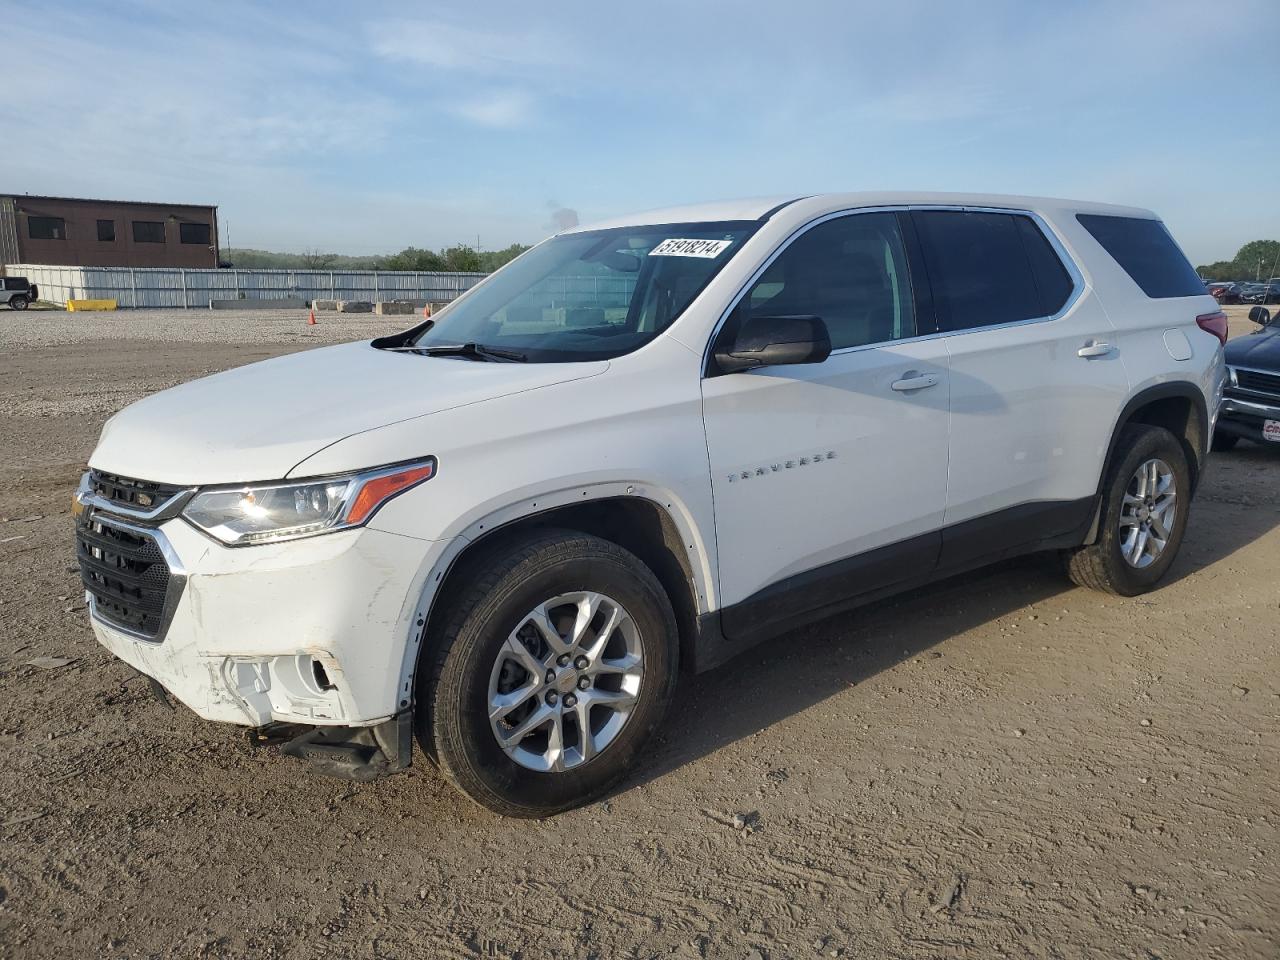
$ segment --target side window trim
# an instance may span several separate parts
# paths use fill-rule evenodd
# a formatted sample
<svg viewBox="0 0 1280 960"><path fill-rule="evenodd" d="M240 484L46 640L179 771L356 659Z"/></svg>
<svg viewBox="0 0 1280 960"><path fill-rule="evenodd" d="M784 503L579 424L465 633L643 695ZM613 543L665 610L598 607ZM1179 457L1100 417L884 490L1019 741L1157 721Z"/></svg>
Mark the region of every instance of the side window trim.
<svg viewBox="0 0 1280 960"><path fill-rule="evenodd" d="M1085 291L1086 282L1077 262L1070 254L1052 226L1034 211L1022 208L961 205L909 205L906 209L908 216L916 212L939 211L989 213L1028 217L1045 237L1071 279L1072 289L1061 308L1053 314L991 325L967 327L946 331L940 330L936 335L942 337L965 335L981 331L1006 329L1024 325L1052 322L1065 316L1075 305ZM923 254L921 250L922 269L927 278L927 270L923 263Z"/></svg>
<svg viewBox="0 0 1280 960"><path fill-rule="evenodd" d="M917 339L940 334L940 326L936 310L931 280L915 224L909 209L899 211L897 216L911 276L917 323Z"/></svg>
<svg viewBox="0 0 1280 960"><path fill-rule="evenodd" d="M898 215L899 227L910 207L903 205L848 208L822 215L800 226L783 240L744 282L734 295L714 326L704 348L703 365L703 380L715 373L713 358L714 347L730 317L757 282L783 253L799 238L814 228L830 221L847 217L875 213L892 213ZM922 323L934 331L937 329L930 299L928 315L922 317L919 300L915 295L915 272L918 263L913 257L911 242L916 241L912 230L910 241L903 230L903 241L907 251L908 268L912 278L913 300L918 328ZM878 348L890 343L898 344L914 342L938 335L935 331L908 338L844 347L832 350L831 356L839 356L858 351Z"/></svg>
<svg viewBox="0 0 1280 960"><path fill-rule="evenodd" d="M898 215L912 281L914 304L919 332L915 337L847 347L831 351L833 356L879 348L891 343L909 343L935 338L963 335L984 330L998 330L1030 324L1051 322L1065 316L1083 295L1087 284L1078 264L1054 228L1036 212L1025 208L935 204L921 205L910 204L846 209L825 214L800 226L781 242L740 287L718 319L704 347L703 379L714 373L713 353L715 344L729 318L745 296L779 256L801 236L817 226L834 219L862 214L892 212ZM932 285L911 213L930 210L990 213L1027 216L1044 236L1070 277L1072 289L1061 308L1051 315L980 327L972 327L949 331L940 330L932 290Z"/></svg>

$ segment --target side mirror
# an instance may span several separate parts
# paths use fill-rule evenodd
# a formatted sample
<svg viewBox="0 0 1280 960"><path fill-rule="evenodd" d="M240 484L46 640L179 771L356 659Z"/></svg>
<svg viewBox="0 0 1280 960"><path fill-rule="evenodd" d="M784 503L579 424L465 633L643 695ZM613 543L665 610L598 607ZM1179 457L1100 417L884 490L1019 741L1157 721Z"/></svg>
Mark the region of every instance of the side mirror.
<svg viewBox="0 0 1280 960"><path fill-rule="evenodd" d="M732 373L767 366L818 363L825 361L831 353L831 342L825 323L816 315L752 317L741 322L735 333L718 345L715 351L715 361L723 373Z"/></svg>
<svg viewBox="0 0 1280 960"><path fill-rule="evenodd" d="M1250 309L1248 313L1248 318L1253 322L1265 327L1270 323L1271 318L1270 311L1262 307L1256 306Z"/></svg>

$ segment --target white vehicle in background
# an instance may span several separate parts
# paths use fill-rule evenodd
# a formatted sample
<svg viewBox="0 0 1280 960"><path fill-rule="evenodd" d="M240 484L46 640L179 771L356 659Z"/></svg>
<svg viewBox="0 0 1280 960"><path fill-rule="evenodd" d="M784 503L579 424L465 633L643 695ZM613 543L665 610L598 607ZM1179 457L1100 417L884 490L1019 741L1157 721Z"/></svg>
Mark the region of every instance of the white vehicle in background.
<svg viewBox="0 0 1280 960"><path fill-rule="evenodd" d="M78 551L94 629L101 642L205 718L237 724L330 772L365 780L409 765L414 731L425 754L469 797L505 815L544 816L598 797L622 776L665 713L680 671L703 671L789 629L937 578L1031 551L1059 550L1074 581L1127 597L1155 587L1179 550L1223 387L1225 318L1159 220L1145 210L1023 197L885 193L717 203L632 216L564 232L535 247L432 318L399 335L265 360L140 400L108 421L76 500Z"/></svg>
<svg viewBox="0 0 1280 960"><path fill-rule="evenodd" d="M0 302L6 303L11 309L20 311L26 310L30 303L38 299L38 287L34 284L29 283L26 277L0 277Z"/></svg>

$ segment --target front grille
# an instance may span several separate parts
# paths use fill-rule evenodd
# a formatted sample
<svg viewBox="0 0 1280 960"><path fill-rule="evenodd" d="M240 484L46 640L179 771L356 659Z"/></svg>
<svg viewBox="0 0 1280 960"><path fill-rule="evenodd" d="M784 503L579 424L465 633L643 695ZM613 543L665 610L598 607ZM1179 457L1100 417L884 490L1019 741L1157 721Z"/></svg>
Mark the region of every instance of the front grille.
<svg viewBox="0 0 1280 960"><path fill-rule="evenodd" d="M77 524L77 553L83 585L94 599L94 612L101 619L147 638L155 638L162 628L171 575L167 562L155 538L147 534L119 528L90 515L87 520Z"/></svg>
<svg viewBox="0 0 1280 960"><path fill-rule="evenodd" d="M178 486L128 478L91 469L89 480L90 491L102 498L127 509L148 512L155 511L187 488Z"/></svg>
<svg viewBox="0 0 1280 960"><path fill-rule="evenodd" d="M1275 396L1280 396L1280 374L1274 374L1250 370L1236 369L1236 385L1239 390Z"/></svg>

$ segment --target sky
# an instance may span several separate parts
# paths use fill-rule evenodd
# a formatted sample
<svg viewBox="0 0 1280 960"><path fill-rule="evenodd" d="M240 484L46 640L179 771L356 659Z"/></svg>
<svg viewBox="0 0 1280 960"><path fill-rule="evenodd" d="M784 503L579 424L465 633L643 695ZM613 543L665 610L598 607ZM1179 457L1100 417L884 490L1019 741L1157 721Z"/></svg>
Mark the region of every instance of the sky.
<svg viewBox="0 0 1280 960"><path fill-rule="evenodd" d="M854 190L909 189L1041 194L1146 206L1159 212L1195 263L1231 258L1246 240L1280 237L1280 3L1275 0L971 0L966 3L840 0L686 0L441 3L236 2L0 0L4 40L0 90L0 192L218 204L224 246L366 254L466 243L492 249L539 240L576 215L583 222L685 202Z"/></svg>

